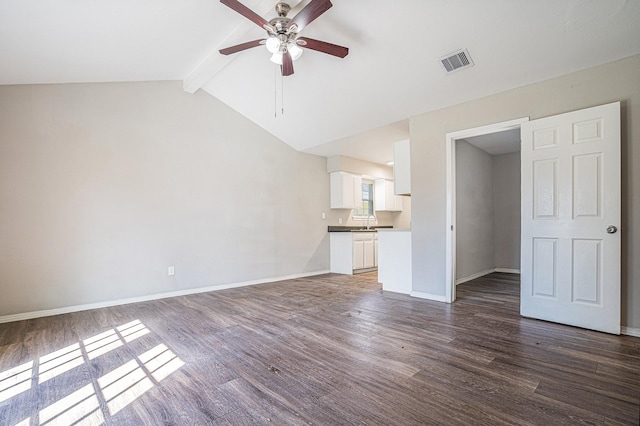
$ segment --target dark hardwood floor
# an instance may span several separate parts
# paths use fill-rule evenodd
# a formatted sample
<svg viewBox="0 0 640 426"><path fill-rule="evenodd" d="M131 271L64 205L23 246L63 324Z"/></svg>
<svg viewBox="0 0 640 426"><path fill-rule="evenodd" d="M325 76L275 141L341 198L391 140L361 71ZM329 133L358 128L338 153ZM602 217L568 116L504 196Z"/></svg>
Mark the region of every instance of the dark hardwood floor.
<svg viewBox="0 0 640 426"><path fill-rule="evenodd" d="M0 425L106 424L110 425L297 424L340 425L344 424L543 425L576 424L613 425L638 425L640 413L640 338L615 336L519 317L519 276L496 273L458 286L458 301L451 305L382 292L375 273L354 276L328 275L68 314L0 325Z"/></svg>

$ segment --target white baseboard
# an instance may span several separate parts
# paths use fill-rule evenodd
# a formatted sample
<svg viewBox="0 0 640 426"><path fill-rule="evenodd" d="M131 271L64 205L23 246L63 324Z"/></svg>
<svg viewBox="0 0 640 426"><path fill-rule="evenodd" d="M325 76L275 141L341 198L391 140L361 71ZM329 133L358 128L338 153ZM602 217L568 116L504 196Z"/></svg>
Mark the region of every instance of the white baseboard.
<svg viewBox="0 0 640 426"><path fill-rule="evenodd" d="M411 297L413 297L430 300L441 302L446 302L446 297L442 295L437 295L429 293L413 291L410 294Z"/></svg>
<svg viewBox="0 0 640 426"><path fill-rule="evenodd" d="M491 268L493 269L488 269L456 280L455 285L458 285L481 277L495 272L501 273L505 273L520 274L520 269L498 268Z"/></svg>
<svg viewBox="0 0 640 426"><path fill-rule="evenodd" d="M640 328L635 328L623 326L621 326L621 334L626 335L637 337L640 337Z"/></svg>
<svg viewBox="0 0 640 426"><path fill-rule="evenodd" d="M495 272L501 273L520 274L520 270L519 269L501 268L495 268Z"/></svg>
<svg viewBox="0 0 640 426"><path fill-rule="evenodd" d="M456 280L455 284L458 285L481 277L487 275L496 271L495 268L494 268L476 273Z"/></svg>
<svg viewBox="0 0 640 426"><path fill-rule="evenodd" d="M155 294L137 297L87 304L38 311L2 316L0 316L0 323L5 323L23 320L50 316L88 310L142 302L186 295L209 292L274 282L301 278L331 273L329 270L303 273L285 276L233 283L169 292Z"/></svg>

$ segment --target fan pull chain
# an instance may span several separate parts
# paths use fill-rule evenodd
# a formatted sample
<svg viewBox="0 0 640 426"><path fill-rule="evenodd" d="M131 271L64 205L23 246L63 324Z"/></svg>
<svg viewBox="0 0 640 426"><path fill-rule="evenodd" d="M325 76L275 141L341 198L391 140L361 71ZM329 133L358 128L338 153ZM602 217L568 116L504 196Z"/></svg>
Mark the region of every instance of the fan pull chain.
<svg viewBox="0 0 640 426"><path fill-rule="evenodd" d="M277 67L273 67L274 69L274 118L277 118Z"/></svg>
<svg viewBox="0 0 640 426"><path fill-rule="evenodd" d="M281 115L284 115L284 78L281 73Z"/></svg>

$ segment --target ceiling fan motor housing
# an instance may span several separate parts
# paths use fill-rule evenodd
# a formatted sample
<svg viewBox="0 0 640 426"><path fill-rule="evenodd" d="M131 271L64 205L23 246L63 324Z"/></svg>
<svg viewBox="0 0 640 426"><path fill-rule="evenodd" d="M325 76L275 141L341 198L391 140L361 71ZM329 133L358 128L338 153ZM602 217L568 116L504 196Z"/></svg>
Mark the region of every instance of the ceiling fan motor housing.
<svg viewBox="0 0 640 426"><path fill-rule="evenodd" d="M282 2L280 2L276 4L275 9L278 16L282 17L286 17L286 16L291 9L290 5L287 5L289 4Z"/></svg>
<svg viewBox="0 0 640 426"><path fill-rule="evenodd" d="M291 19L290 18L282 17L278 17L269 21L269 23L273 28L277 34L282 34L287 33L287 25L290 21Z"/></svg>
<svg viewBox="0 0 640 426"><path fill-rule="evenodd" d="M297 26L294 25L290 27L289 26L291 19L286 16L291 9L290 5L284 2L280 2L275 5L275 10L278 16L270 20L269 23L275 32L275 35L269 30L267 30L271 37L276 36L280 41L280 52L285 53L287 50L289 43L295 43L297 36Z"/></svg>

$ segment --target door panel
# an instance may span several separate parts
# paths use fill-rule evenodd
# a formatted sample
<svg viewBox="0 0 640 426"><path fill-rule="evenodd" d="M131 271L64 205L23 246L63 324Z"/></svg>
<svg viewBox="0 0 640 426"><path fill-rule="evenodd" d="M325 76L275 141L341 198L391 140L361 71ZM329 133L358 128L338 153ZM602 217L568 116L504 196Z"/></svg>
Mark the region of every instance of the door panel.
<svg viewBox="0 0 640 426"><path fill-rule="evenodd" d="M572 264L573 269L572 278L572 301L596 305L600 307L601 301L602 279L601 275L602 265L602 259L601 252L602 240L573 239Z"/></svg>
<svg viewBox="0 0 640 426"><path fill-rule="evenodd" d="M534 217L537 219L558 219L557 184L557 159L552 159L547 159L534 162L533 172L534 174Z"/></svg>
<svg viewBox="0 0 640 426"><path fill-rule="evenodd" d="M534 247L533 252L533 287L532 296L545 297L555 298L557 294L556 284L557 258L557 239L543 238L533 238Z"/></svg>
<svg viewBox="0 0 640 426"><path fill-rule="evenodd" d="M573 206L574 218L597 218L601 217L601 213L602 201L601 197L602 191L602 167L601 165L602 153L573 156L573 182L574 186L573 191Z"/></svg>
<svg viewBox="0 0 640 426"><path fill-rule="evenodd" d="M521 315L617 334L620 334L620 233L607 233L608 225L620 226L620 103L615 103L531 121L522 125L522 183Z"/></svg>
<svg viewBox="0 0 640 426"><path fill-rule="evenodd" d="M557 128L554 127L550 128L546 128L536 129L533 131L532 138L533 142L532 146L533 150L538 150L552 148L557 146Z"/></svg>

